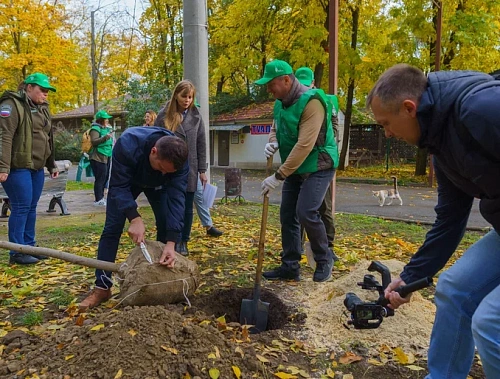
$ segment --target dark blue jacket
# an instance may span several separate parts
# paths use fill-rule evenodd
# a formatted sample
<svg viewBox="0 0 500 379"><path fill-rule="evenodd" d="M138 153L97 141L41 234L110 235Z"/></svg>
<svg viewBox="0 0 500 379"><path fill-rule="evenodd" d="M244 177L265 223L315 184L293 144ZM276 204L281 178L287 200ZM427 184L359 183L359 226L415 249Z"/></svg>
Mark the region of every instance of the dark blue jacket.
<svg viewBox="0 0 500 379"><path fill-rule="evenodd" d="M112 167L109 187L109 196L114 197L119 205L118 210L126 215L129 221L139 216L133 193L137 194L143 190L163 187L167 192L167 207L172 214L167 221L167 231L177 235L182 230L185 207L185 197L189 167L187 161L183 168L173 173L164 175L159 171L153 170L149 161L149 156L152 148L160 137L174 134L164 128L154 127L133 127L127 129L117 140L112 152Z"/></svg>
<svg viewBox="0 0 500 379"><path fill-rule="evenodd" d="M427 148L432 155L438 184L438 202L435 210L437 215L435 223L427 235L424 243L406 266L400 277L408 284L420 278L434 275L444 266L456 249L464 234L474 198L480 198L480 212L496 231L500 231L500 80L495 80L490 75L469 71L431 72L428 77L428 86L419 103L417 115L422 134L418 146Z"/></svg>

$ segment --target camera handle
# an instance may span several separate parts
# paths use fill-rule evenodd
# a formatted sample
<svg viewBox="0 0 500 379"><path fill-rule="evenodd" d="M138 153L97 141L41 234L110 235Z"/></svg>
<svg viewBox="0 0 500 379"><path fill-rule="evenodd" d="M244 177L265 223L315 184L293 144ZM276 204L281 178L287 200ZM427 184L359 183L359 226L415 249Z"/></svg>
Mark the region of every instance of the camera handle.
<svg viewBox="0 0 500 379"><path fill-rule="evenodd" d="M401 297L405 297L411 293L420 290L429 286L433 284L433 279L430 277L424 277L407 285L401 286L395 289L394 291L399 293ZM383 300L378 302L381 305L385 307L390 303L384 296Z"/></svg>
<svg viewBox="0 0 500 379"><path fill-rule="evenodd" d="M382 322L384 317L393 316L395 311L388 307L389 301L385 297L384 291L391 282L391 275L389 269L384 265L377 261L373 261L368 268L369 271L376 271L380 273L382 277L382 285L378 283L373 275L365 275L363 282L357 284L363 289L374 290L379 292L379 297L376 302L363 302L358 296L353 293L347 293L344 301L344 305L350 313L350 319L346 324L352 325L357 329L369 329L378 328ZM405 297L409 294L429 286L433 283L432 277L426 277L406 285L394 289L403 297Z"/></svg>

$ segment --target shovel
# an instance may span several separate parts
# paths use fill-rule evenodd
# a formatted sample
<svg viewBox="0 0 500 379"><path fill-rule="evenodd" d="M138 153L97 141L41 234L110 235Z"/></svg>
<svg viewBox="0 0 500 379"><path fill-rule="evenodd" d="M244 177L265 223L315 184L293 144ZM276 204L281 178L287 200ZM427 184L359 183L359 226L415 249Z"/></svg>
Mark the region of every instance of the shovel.
<svg viewBox="0 0 500 379"><path fill-rule="evenodd" d="M118 273L120 280L120 292L118 297L124 305L157 305L184 301L188 296L192 295L198 286L199 280L199 274L196 264L181 255L176 254L176 264L174 268L168 268L157 263L151 264L145 255L145 250L149 250L147 255L152 262L159 259L164 245L157 241L147 241L141 249L134 248L128 256L126 262L120 264L84 257L54 249L22 245L5 241L0 241L0 248L16 251L24 254L39 255L55 258L79 265ZM158 286L161 282L163 286Z"/></svg>
<svg viewBox="0 0 500 379"><path fill-rule="evenodd" d="M261 283L264 252L265 235L266 231L268 214L269 196L264 194L262 217L258 249L258 256L256 274L253 296L253 299L243 299L242 302L240 312L240 324L245 325L253 325L250 329L250 333L259 333L266 330L267 328L269 309L269 303L260 301ZM267 159L266 172L268 176L272 171L272 164L273 158L272 156Z"/></svg>

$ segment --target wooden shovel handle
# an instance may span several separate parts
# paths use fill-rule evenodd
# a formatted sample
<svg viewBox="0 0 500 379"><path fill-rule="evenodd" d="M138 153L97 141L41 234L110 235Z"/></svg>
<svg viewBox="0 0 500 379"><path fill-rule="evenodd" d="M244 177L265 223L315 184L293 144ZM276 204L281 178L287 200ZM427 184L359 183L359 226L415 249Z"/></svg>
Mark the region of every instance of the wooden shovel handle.
<svg viewBox="0 0 500 379"><path fill-rule="evenodd" d="M105 270L105 271L120 272L120 265L110 262L103 261L91 258L83 257L73 254L53 249L18 244L5 241L0 241L0 248L4 248L25 254L34 255L42 255L63 260L72 263L88 267Z"/></svg>
<svg viewBox="0 0 500 379"><path fill-rule="evenodd" d="M260 287L261 283L264 253L265 240L267 224L268 214L269 196L264 194L262 213L260 233L259 239L258 250L258 256L256 274L255 284L254 291L254 302L260 298ZM272 154L267 160L266 171L266 175L271 175L272 170L273 158Z"/></svg>

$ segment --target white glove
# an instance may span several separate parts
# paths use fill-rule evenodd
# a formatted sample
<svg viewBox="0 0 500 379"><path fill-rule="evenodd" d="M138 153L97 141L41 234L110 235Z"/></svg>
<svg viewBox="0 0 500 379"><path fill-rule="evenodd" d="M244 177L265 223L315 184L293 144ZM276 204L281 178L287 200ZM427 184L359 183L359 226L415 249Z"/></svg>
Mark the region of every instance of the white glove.
<svg viewBox="0 0 500 379"><path fill-rule="evenodd" d="M270 158L278 149L278 143L276 142L270 142L272 143L267 143L265 146L264 155L265 153L266 158Z"/></svg>
<svg viewBox="0 0 500 379"><path fill-rule="evenodd" d="M89 158L89 154L87 153L83 153L83 156L88 159Z"/></svg>
<svg viewBox="0 0 500 379"><path fill-rule="evenodd" d="M277 179L274 174L264 179L261 185L261 189L262 189L261 195L265 195L269 193L270 190L274 189L280 185L282 181Z"/></svg>

